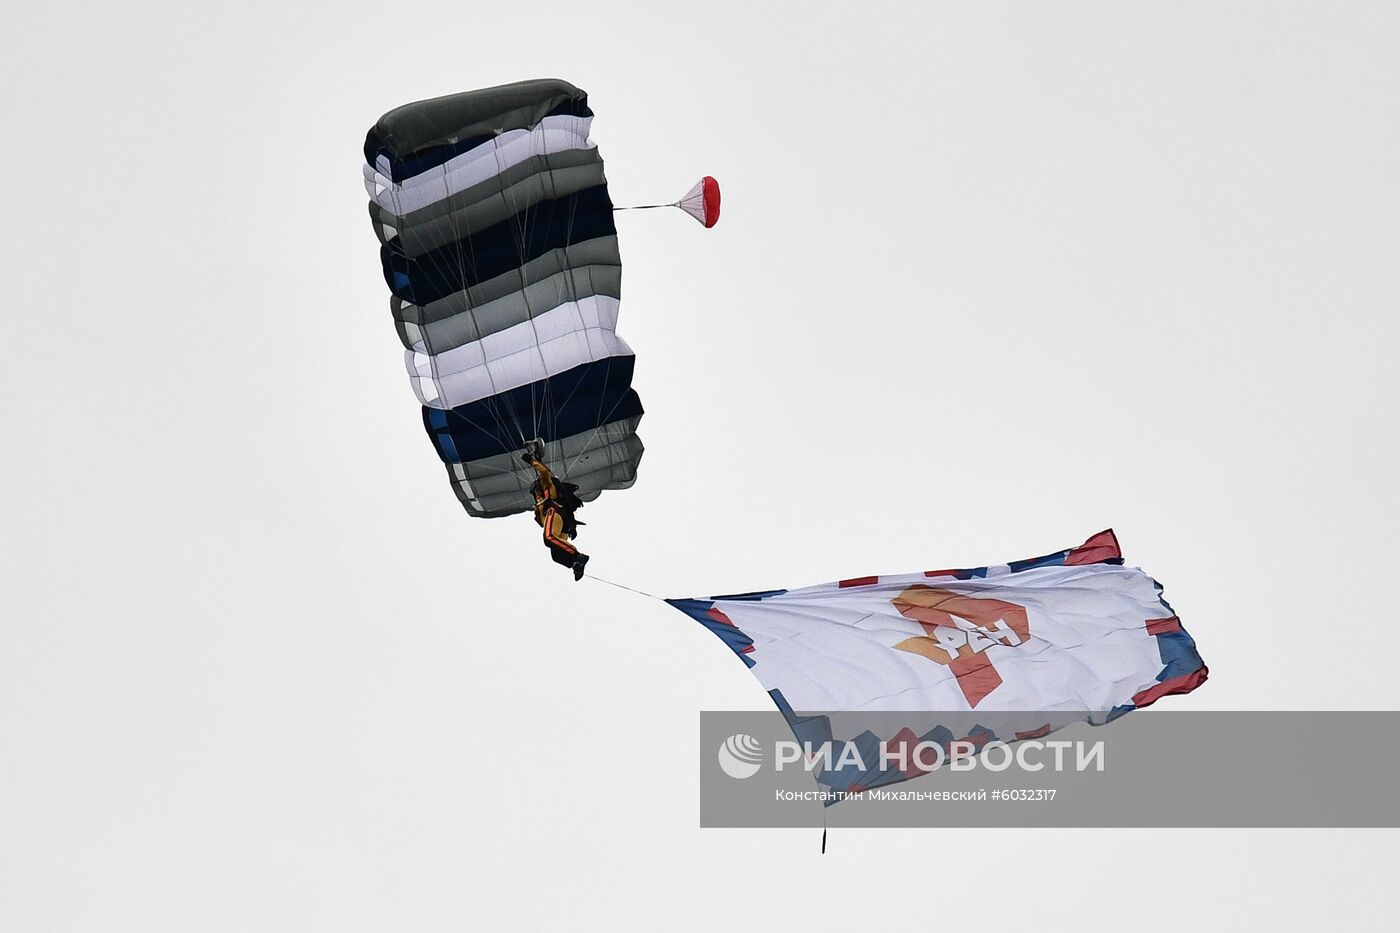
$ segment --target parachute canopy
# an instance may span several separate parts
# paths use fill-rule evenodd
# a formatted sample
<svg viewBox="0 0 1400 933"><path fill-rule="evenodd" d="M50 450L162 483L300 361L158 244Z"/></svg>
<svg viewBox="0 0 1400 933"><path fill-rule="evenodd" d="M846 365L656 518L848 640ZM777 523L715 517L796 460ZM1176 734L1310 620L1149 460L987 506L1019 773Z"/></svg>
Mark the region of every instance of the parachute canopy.
<svg viewBox="0 0 1400 933"><path fill-rule="evenodd" d="M493 517L531 510L534 472L517 461L517 452L534 437L545 441L544 460L555 474L574 483L584 501L633 484L643 448L636 431L644 409L631 384L635 356L615 331L619 308L621 263L603 161L589 136L592 115L585 92L562 80L534 80L411 103L386 113L366 135L364 174L371 216L410 382L422 405L423 422L463 506L474 516Z"/></svg>

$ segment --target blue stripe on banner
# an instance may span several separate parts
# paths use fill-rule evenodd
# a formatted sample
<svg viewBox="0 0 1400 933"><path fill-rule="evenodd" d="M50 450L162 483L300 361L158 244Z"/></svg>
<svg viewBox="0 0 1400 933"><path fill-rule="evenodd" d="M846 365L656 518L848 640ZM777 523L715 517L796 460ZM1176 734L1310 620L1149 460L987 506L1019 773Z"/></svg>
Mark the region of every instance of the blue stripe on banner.
<svg viewBox="0 0 1400 933"><path fill-rule="evenodd" d="M744 650L753 646L753 640L734 625L727 625L707 614L714 606L713 600L681 599L667 599L666 602L685 613L715 634L750 668L756 664Z"/></svg>
<svg viewBox="0 0 1400 933"><path fill-rule="evenodd" d="M363 150L367 162L373 167L377 167L377 158L381 155L386 157L390 165L389 177L396 183L444 164L451 159L497 137L496 131L471 137L454 142L428 147L399 157L380 140L376 128L371 128L367 135ZM583 97L565 101L548 112L546 116L567 115L585 117L594 115Z"/></svg>
<svg viewBox="0 0 1400 933"><path fill-rule="evenodd" d="M827 715L798 716L779 689L773 689L768 691L770 697L791 728L799 743L817 749L834 738L830 723L830 719Z"/></svg>
<svg viewBox="0 0 1400 933"><path fill-rule="evenodd" d="M444 463L465 462L520 450L527 439L538 436L547 442L592 430L601 425L644 414L638 394L630 388L635 360L631 354L587 363L546 379L449 410L422 407L423 423Z"/></svg>
<svg viewBox="0 0 1400 933"><path fill-rule="evenodd" d="M385 280L396 297L415 304L424 305L517 268L547 252L595 238L616 235L612 203L606 185L599 185L559 199L541 202L478 233L413 258L405 257L392 240L381 247L381 260Z"/></svg>
<svg viewBox="0 0 1400 933"><path fill-rule="evenodd" d="M776 590L757 591L739 594L720 595L709 597L714 601L724 600L739 601L760 601L766 598L785 594L789 591L785 589L774 589Z"/></svg>
<svg viewBox="0 0 1400 933"><path fill-rule="evenodd" d="M1012 562L1008 565L1010 572L1014 573L1038 567L1064 565L1070 551L1066 550L1052 555Z"/></svg>
<svg viewBox="0 0 1400 933"><path fill-rule="evenodd" d="M1183 628L1173 632L1164 633L1156 636L1157 643L1161 659L1165 666L1156 679L1161 682L1192 673L1203 666L1203 662L1197 651L1194 640Z"/></svg>

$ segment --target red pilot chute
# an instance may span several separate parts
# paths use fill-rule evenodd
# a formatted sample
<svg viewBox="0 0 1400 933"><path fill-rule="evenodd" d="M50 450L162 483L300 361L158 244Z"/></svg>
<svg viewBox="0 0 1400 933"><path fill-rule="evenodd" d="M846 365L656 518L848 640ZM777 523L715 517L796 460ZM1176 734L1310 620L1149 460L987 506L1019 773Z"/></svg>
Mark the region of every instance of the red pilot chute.
<svg viewBox="0 0 1400 933"><path fill-rule="evenodd" d="M716 179L707 175L695 184L675 205L708 228L712 228L717 222L720 214L720 190Z"/></svg>
<svg viewBox="0 0 1400 933"><path fill-rule="evenodd" d="M678 208L694 218L707 228L715 226L720 216L720 189L716 179L708 175L699 180L679 201L662 204L635 205L614 208L617 210L626 210L649 209L671 207Z"/></svg>

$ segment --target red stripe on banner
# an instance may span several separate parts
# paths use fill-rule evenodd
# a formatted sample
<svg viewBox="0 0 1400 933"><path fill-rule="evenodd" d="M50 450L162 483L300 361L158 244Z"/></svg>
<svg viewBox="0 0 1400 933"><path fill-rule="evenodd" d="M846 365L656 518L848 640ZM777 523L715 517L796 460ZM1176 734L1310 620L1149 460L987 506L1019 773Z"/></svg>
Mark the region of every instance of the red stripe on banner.
<svg viewBox="0 0 1400 933"><path fill-rule="evenodd" d="M885 743L885 753L907 780L929 773L934 766L924 767L920 755L915 752L921 740L910 728L904 727L892 739ZM936 753L929 750L925 759L937 760Z"/></svg>
<svg viewBox="0 0 1400 933"><path fill-rule="evenodd" d="M1206 681L1209 669L1203 666L1194 672L1164 681L1138 693L1133 698L1133 704L1139 708L1147 706L1164 696L1176 694L1182 694L1190 692Z"/></svg>
<svg viewBox="0 0 1400 933"><path fill-rule="evenodd" d="M1179 618L1175 616L1166 618L1146 620L1146 631L1149 636L1156 636L1183 631Z"/></svg>
<svg viewBox="0 0 1400 933"><path fill-rule="evenodd" d="M1080 565L1098 563L1123 557L1115 534L1110 528L1091 537L1082 545L1072 549L1066 554L1065 565Z"/></svg>
<svg viewBox="0 0 1400 933"><path fill-rule="evenodd" d="M735 627L731 619L723 612L717 608L711 607L706 614L711 618L723 624Z"/></svg>
<svg viewBox="0 0 1400 933"><path fill-rule="evenodd" d="M957 570L931 570L923 572L925 577L958 576L961 571Z"/></svg>
<svg viewBox="0 0 1400 933"><path fill-rule="evenodd" d="M1034 739L1042 737L1050 733L1053 730L1051 724L1048 723L1036 729L1027 731L1019 731L1014 733L1016 740Z"/></svg>
<svg viewBox="0 0 1400 933"><path fill-rule="evenodd" d="M982 653L972 653L967 656L959 655L948 665L970 706L974 708L989 694L1004 682L991 660Z"/></svg>
<svg viewBox="0 0 1400 933"><path fill-rule="evenodd" d="M839 588L845 588L863 586L874 584L879 582L879 575L875 576L870 576L854 578L839 581Z"/></svg>
<svg viewBox="0 0 1400 933"><path fill-rule="evenodd" d="M947 760L951 762L964 760L971 757L975 757L986 744L991 741L991 737L985 734L980 734L976 736L969 735L957 740L948 748ZM961 747L963 742L973 745L973 751L969 752L964 751L965 746ZM953 754L956 748L957 753Z"/></svg>

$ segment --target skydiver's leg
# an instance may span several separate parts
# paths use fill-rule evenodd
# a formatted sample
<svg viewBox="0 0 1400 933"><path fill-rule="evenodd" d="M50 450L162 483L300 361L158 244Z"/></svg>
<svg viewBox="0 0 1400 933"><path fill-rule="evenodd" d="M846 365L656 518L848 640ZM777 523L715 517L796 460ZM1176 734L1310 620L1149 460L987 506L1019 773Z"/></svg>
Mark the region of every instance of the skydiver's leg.
<svg viewBox="0 0 1400 933"><path fill-rule="evenodd" d="M554 562L572 568L575 581L581 580L590 556L580 553L565 532L566 519L553 507L546 511L543 524L545 544L549 547Z"/></svg>
<svg viewBox="0 0 1400 933"><path fill-rule="evenodd" d="M543 526L543 539L550 551L553 560L563 566L572 567L576 564L580 555L578 551L563 532L563 519L554 508L546 510Z"/></svg>
<svg viewBox="0 0 1400 933"><path fill-rule="evenodd" d="M555 562L572 570L576 581L582 578L586 564L590 560L589 556L573 548L566 548L551 544L550 549L552 558Z"/></svg>

